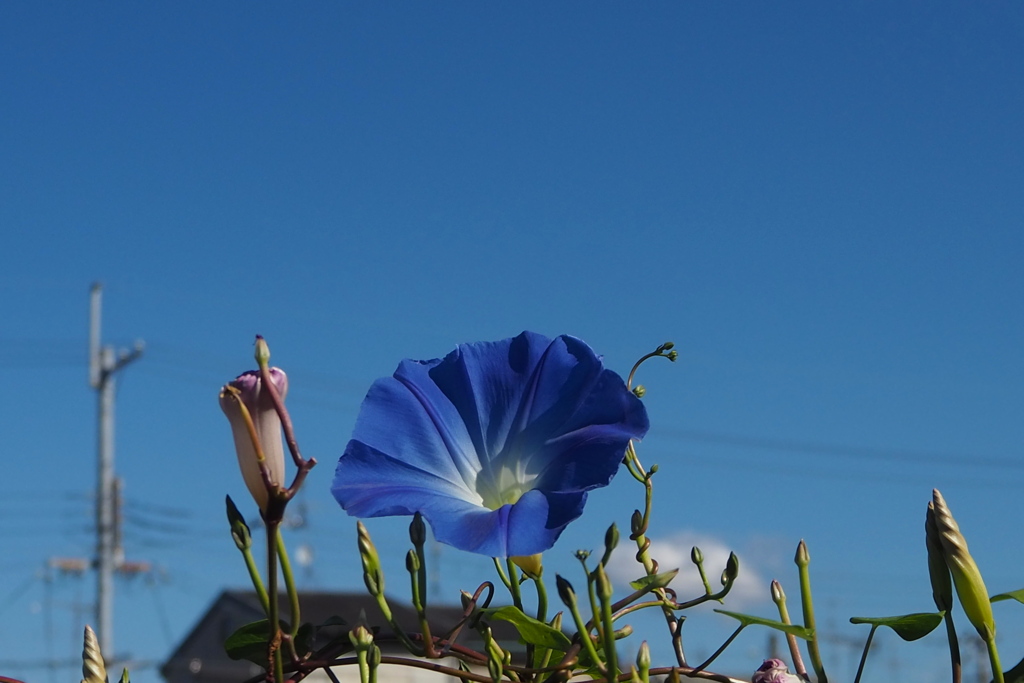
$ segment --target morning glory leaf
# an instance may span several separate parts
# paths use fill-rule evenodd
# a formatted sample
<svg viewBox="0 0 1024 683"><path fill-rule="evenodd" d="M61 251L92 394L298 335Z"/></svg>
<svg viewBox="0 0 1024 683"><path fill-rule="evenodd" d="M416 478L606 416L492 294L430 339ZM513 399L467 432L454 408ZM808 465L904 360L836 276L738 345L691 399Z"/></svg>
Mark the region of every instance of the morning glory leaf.
<svg viewBox="0 0 1024 683"><path fill-rule="evenodd" d="M267 648L269 640L269 620L263 619L242 626L226 639L224 646L226 652L232 660L246 660L265 667L267 663ZM296 649L300 656L310 652L313 640L313 628L312 624L307 623L300 626L295 638ZM286 623L281 622L281 628L286 631L290 628Z"/></svg>
<svg viewBox="0 0 1024 683"><path fill-rule="evenodd" d="M870 624L874 626L886 626L892 629L905 641L913 641L923 637L935 629L942 621L945 612L935 613L916 613L900 616L871 618L863 617L851 617L850 622L854 624Z"/></svg>
<svg viewBox="0 0 1024 683"><path fill-rule="evenodd" d="M630 582L630 586L636 590L653 590L666 587L675 577L679 570L673 570L643 577L634 581Z"/></svg>
<svg viewBox="0 0 1024 683"><path fill-rule="evenodd" d="M491 608L483 611L492 618L502 620L513 624L525 643L564 652L570 647L571 641L565 634L549 625L534 618L530 617L514 606L506 606L498 608Z"/></svg>
<svg viewBox="0 0 1024 683"><path fill-rule="evenodd" d="M550 548L568 524L581 515L589 490L608 485L620 467L627 444L646 435L649 424L644 405L583 341L566 335L553 339L525 331L513 339L460 345L442 360L402 361L393 376L375 381L361 406L352 437L337 465L332 491L341 506L353 517L370 517L423 514L439 541L467 551L495 557L532 556Z"/></svg>
<svg viewBox="0 0 1024 683"><path fill-rule="evenodd" d="M991 597L989 601L994 602L1008 600L1012 599L1022 603L1024 603L1024 589L1020 589L1014 591L998 594Z"/></svg>
<svg viewBox="0 0 1024 683"><path fill-rule="evenodd" d="M724 610L716 609L715 612L720 613L735 619L745 626L754 625L759 625L767 627L808 640L813 637L813 631L802 626L791 624L786 624L779 621Z"/></svg>

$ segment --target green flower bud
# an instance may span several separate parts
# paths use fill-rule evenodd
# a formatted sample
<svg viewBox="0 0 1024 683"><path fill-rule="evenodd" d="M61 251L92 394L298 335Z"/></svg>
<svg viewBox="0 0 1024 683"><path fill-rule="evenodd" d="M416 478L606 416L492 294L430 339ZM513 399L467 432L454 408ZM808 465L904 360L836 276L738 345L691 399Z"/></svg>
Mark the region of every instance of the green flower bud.
<svg viewBox="0 0 1024 683"><path fill-rule="evenodd" d="M613 523L606 531L604 542L605 546L605 550L600 564L607 565L613 551L617 546L620 540L620 536L616 525Z"/></svg>
<svg viewBox="0 0 1024 683"><path fill-rule="evenodd" d="M646 388L642 385L637 385L632 391L637 398L642 398L646 393Z"/></svg>
<svg viewBox="0 0 1024 683"><path fill-rule="evenodd" d="M933 492L933 516L946 563L952 576L958 597L966 615L984 641L991 642L995 636L995 623L987 590L977 565L968 550L967 543L940 492L936 488Z"/></svg>
<svg viewBox="0 0 1024 683"><path fill-rule="evenodd" d="M798 567L805 568L809 565L810 561L809 552L805 542L802 538L798 545L798 546L794 560Z"/></svg>
<svg viewBox="0 0 1024 683"><path fill-rule="evenodd" d="M406 561L406 567L408 572L413 573L417 572L420 568L420 563L419 558L415 550L411 549L407 552Z"/></svg>
<svg viewBox="0 0 1024 683"><path fill-rule="evenodd" d="M773 602L777 605L785 603L786 599L785 593L780 583L776 580L772 580L771 585L771 594Z"/></svg>
<svg viewBox="0 0 1024 683"><path fill-rule="evenodd" d="M357 524L359 552L363 568L364 580L369 593L374 596L382 595L384 591L384 578L377 552L365 527L360 520Z"/></svg>
<svg viewBox="0 0 1024 683"><path fill-rule="evenodd" d="M690 553L691 560L694 564L698 566L702 564L704 559L702 552L698 546L693 546Z"/></svg>
<svg viewBox="0 0 1024 683"><path fill-rule="evenodd" d="M932 589L934 603L939 610L949 612L953 606L953 590L950 572L946 562L938 528L935 520L934 503L929 500L926 516L925 528L926 532L926 542L929 576Z"/></svg>
<svg viewBox="0 0 1024 683"><path fill-rule="evenodd" d="M543 571L542 560L542 553L528 556L517 556L509 558L517 566L531 579L537 579L541 577Z"/></svg>
<svg viewBox="0 0 1024 683"><path fill-rule="evenodd" d="M738 557L735 553L731 552L727 562L727 564L722 576L722 584L725 585L731 584L738 576L740 566Z"/></svg>
<svg viewBox="0 0 1024 683"><path fill-rule="evenodd" d="M251 548L252 542L250 530L240 512L237 508L230 496L226 496L226 501L227 517L229 522L231 535L238 549L242 551Z"/></svg>
<svg viewBox="0 0 1024 683"><path fill-rule="evenodd" d="M598 598L603 601L610 601L613 594L613 589L609 578L604 568L604 564L599 564L594 572L596 581L596 590Z"/></svg>
<svg viewBox="0 0 1024 683"><path fill-rule="evenodd" d="M634 538L644 532L643 525L643 516L640 510L635 510L631 517L631 532Z"/></svg>
<svg viewBox="0 0 1024 683"><path fill-rule="evenodd" d="M369 650L373 644L373 635L365 626L360 625L349 631L349 638L356 652L364 652Z"/></svg>
<svg viewBox="0 0 1024 683"><path fill-rule="evenodd" d="M576 604L576 593L571 583L560 575L556 574L556 583L557 591L561 600L568 608L572 609Z"/></svg>
<svg viewBox="0 0 1024 683"><path fill-rule="evenodd" d="M641 672L649 670L651 663L651 656L649 647L647 641L643 641L639 648L636 660L637 667Z"/></svg>
<svg viewBox="0 0 1024 683"><path fill-rule="evenodd" d="M256 335L254 358L259 368L269 364L270 356L270 352L269 347L265 340L262 336Z"/></svg>
<svg viewBox="0 0 1024 683"><path fill-rule="evenodd" d="M95 633L91 627L86 624L84 632L84 641L82 659L83 683L107 683L107 674L103 657Z"/></svg>
<svg viewBox="0 0 1024 683"><path fill-rule="evenodd" d="M410 539L414 546L418 548L424 545L426 538L426 527L421 514L416 512L410 525L409 530Z"/></svg>

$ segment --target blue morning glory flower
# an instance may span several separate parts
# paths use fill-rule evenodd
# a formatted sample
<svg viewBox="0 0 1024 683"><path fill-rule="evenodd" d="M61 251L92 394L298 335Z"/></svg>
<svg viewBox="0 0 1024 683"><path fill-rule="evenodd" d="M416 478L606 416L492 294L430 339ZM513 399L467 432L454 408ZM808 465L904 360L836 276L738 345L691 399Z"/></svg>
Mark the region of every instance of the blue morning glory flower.
<svg viewBox="0 0 1024 683"><path fill-rule="evenodd" d="M438 540L464 550L497 557L533 555L550 548L567 525L582 514L588 491L608 484L619 467L629 440L643 437L649 425L645 409L616 373L604 368L601 361L585 343L568 335L550 339L530 331L508 340L461 345L442 360L402 361L393 376L375 381L361 407L352 438L338 464L331 491L348 514L359 517L423 514Z"/></svg>

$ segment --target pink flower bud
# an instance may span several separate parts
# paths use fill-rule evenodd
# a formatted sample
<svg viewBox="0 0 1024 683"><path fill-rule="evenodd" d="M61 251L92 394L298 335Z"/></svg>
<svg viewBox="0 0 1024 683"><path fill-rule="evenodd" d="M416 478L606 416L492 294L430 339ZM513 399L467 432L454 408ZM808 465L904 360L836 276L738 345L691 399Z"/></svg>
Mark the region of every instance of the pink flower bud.
<svg viewBox="0 0 1024 683"><path fill-rule="evenodd" d="M263 390L261 374L257 371L248 371L237 377L220 393L220 404L231 425L240 469L247 487L262 511L266 509L269 498L269 492L261 474L257 450L239 402L243 404L250 415L272 484L276 486L284 486L284 451L281 422L268 392ZM285 372L275 367L270 369L270 375L282 400L287 395L288 381ZM231 396L228 387L235 389L239 392L237 397Z"/></svg>
<svg viewBox="0 0 1024 683"><path fill-rule="evenodd" d="M798 676L789 673L788 666L780 659L766 659L751 679L751 683L802 683Z"/></svg>

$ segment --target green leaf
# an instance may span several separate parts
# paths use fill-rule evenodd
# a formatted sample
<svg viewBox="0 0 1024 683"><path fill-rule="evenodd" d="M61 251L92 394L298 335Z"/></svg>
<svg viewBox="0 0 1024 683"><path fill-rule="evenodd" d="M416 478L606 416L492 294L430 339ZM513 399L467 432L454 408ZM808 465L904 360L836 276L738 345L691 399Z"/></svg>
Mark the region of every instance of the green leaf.
<svg viewBox="0 0 1024 683"><path fill-rule="evenodd" d="M224 647L227 654L233 660L246 660L265 667L268 661L267 654L267 648L269 640L269 621L265 619L243 625L225 640Z"/></svg>
<svg viewBox="0 0 1024 683"><path fill-rule="evenodd" d="M670 571L643 577L634 581L630 582L630 586L636 590L653 590L667 587L675 577L679 570L675 569Z"/></svg>
<svg viewBox="0 0 1024 683"><path fill-rule="evenodd" d="M813 636L813 631L802 626L790 624L785 624L779 621L717 609L714 611L733 618L741 622L744 626L755 625L765 626L785 633L794 635L806 640L810 640Z"/></svg>
<svg viewBox="0 0 1024 683"><path fill-rule="evenodd" d="M1019 590L998 594L990 598L990 602L994 602L1013 599L1024 604L1024 589L1019 589Z"/></svg>
<svg viewBox="0 0 1024 683"><path fill-rule="evenodd" d="M265 667L267 663L267 651L269 639L269 620L263 619L243 626L234 632L224 643L225 651L232 660L246 660ZM312 651L315 630L312 624L307 623L300 626L295 637L295 644L297 652L301 656ZM282 630L287 631L290 627L281 621Z"/></svg>
<svg viewBox="0 0 1024 683"><path fill-rule="evenodd" d="M513 624L525 643L548 648L564 652L570 647L570 640L565 634L543 622L528 616L514 606L507 606L484 610L485 614L495 619L506 621Z"/></svg>
<svg viewBox="0 0 1024 683"><path fill-rule="evenodd" d="M850 622L854 624L870 624L876 626L885 626L891 628L905 641L913 641L923 637L933 631L942 621L945 612L935 613L916 613L898 616L873 618L861 617L851 617Z"/></svg>
<svg viewBox="0 0 1024 683"><path fill-rule="evenodd" d="M334 615L329 617L323 622L317 626L318 629L327 627L336 626L343 626L348 624L344 619L336 615Z"/></svg>

